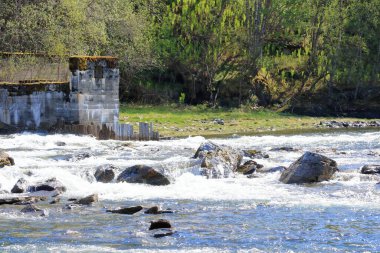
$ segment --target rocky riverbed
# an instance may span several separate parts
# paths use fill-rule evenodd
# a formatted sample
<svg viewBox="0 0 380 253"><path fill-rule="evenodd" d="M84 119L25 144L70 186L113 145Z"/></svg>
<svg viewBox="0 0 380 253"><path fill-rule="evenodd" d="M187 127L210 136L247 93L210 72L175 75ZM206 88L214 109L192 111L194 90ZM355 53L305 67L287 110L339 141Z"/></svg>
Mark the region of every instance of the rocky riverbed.
<svg viewBox="0 0 380 253"><path fill-rule="evenodd" d="M376 251L380 250L378 226L380 214L380 165L380 136L378 132L361 131L356 132L229 138L208 140L202 137L195 137L157 142L140 142L98 141L90 137L80 137L72 135L41 135L28 133L0 136L3 166L0 170L0 246L3 251L28 251L49 252L53 251L88 252L149 251L153 250L176 251L232 251L239 249L257 252L277 251L310 252L339 252Z"/></svg>

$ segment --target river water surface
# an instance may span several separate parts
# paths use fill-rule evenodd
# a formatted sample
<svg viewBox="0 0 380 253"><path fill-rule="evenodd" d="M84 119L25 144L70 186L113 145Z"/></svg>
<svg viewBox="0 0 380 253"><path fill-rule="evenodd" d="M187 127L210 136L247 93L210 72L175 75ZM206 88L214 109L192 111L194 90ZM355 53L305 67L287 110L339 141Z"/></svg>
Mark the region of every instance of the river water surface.
<svg viewBox="0 0 380 253"><path fill-rule="evenodd" d="M280 172L260 174L250 180L244 176L222 179L207 179L200 175L198 167L192 167L192 157L200 144L207 139L200 137L190 137L185 139L154 142L136 142L130 144L118 141L99 141L91 137L68 135L43 135L28 133L0 136L0 147L15 159L16 166L0 168L0 189L10 191L18 179L22 177L32 183L55 177L67 187L67 191L61 196L62 204L52 205L37 203L37 207L49 209L49 216L43 217L21 213L19 206L0 206L0 251L5 252L158 252L373 252L380 252L380 192L379 177L359 174L359 168L366 164L380 164L380 132L348 132L277 136L245 137L217 139L212 141L241 149L256 149L269 154L270 158L255 160L268 168L281 165L288 166L306 151L318 152L337 161L340 170L331 181L310 185L287 185L279 182ZM99 183L94 181L93 174L98 165L111 164L119 168L118 174L125 168L138 164L150 165L159 168L171 177L172 184L165 186L154 186L124 183ZM141 212L131 216L106 213L106 209L136 205L149 206L157 205L164 209L174 209L174 214L150 215ZM169 219L176 231L174 235L162 238L154 238L153 233L148 230L150 221L159 218ZM92 206L68 210L63 208L68 198L81 197L94 193L99 194L99 202ZM92 156L82 160L69 159L70 155L88 151ZM293 152L269 151L273 148L286 146L300 149ZM65 142L66 146L58 146L56 142Z"/></svg>

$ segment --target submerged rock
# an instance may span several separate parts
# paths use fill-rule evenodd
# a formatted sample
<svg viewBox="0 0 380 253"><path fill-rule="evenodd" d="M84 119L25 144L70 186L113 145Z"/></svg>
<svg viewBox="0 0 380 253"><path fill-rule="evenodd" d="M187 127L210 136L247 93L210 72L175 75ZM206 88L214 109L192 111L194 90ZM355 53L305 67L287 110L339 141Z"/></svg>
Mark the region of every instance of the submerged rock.
<svg viewBox="0 0 380 253"><path fill-rule="evenodd" d="M296 152L300 150L292 147L279 147L277 148L273 148L269 151L281 151L292 152Z"/></svg>
<svg viewBox="0 0 380 253"><path fill-rule="evenodd" d="M309 183L325 181L330 179L338 169L337 168L337 163L333 160L325 156L310 152L306 152L305 154L296 161L287 169L281 174L280 181L287 184L300 183Z"/></svg>
<svg viewBox="0 0 380 253"><path fill-rule="evenodd" d="M138 183L142 183L147 184L159 186L162 185L169 185L170 183L169 179L165 176L151 167L150 166L140 165L136 165L126 169L118 176L117 181L118 182Z"/></svg>
<svg viewBox="0 0 380 253"><path fill-rule="evenodd" d="M66 143L61 141L59 141L55 143L57 146L66 146Z"/></svg>
<svg viewBox="0 0 380 253"><path fill-rule="evenodd" d="M286 167L284 166L277 166L279 167L267 168L260 168L255 171L258 173L267 173L282 172L286 170Z"/></svg>
<svg viewBox="0 0 380 253"><path fill-rule="evenodd" d="M226 146L221 146L209 141L200 145L194 156L195 159L199 159L201 163L202 174L210 178L217 178L230 177L238 168L241 163L243 157L243 153Z"/></svg>
<svg viewBox="0 0 380 253"><path fill-rule="evenodd" d="M172 228L172 227L169 221L164 219L161 219L153 221L150 222L151 224L149 228L149 230L152 230L166 228Z"/></svg>
<svg viewBox="0 0 380 253"><path fill-rule="evenodd" d="M141 206L133 206L135 207L130 207L117 209L113 210L107 210L106 212L121 214L133 215L134 214L142 210L144 208Z"/></svg>
<svg viewBox="0 0 380 253"><path fill-rule="evenodd" d="M31 196L5 196L0 198L0 205L4 205L6 204L10 205L14 204L18 205L22 204L26 204L35 203L41 200L44 201L47 199L45 197Z"/></svg>
<svg viewBox="0 0 380 253"><path fill-rule="evenodd" d="M174 233L174 231L170 229L160 229L163 230L159 232L161 233L158 233L154 234L154 238L160 238L173 235Z"/></svg>
<svg viewBox="0 0 380 253"><path fill-rule="evenodd" d="M361 168L361 173L364 174L380 174L380 165L366 165Z"/></svg>
<svg viewBox="0 0 380 253"><path fill-rule="evenodd" d="M115 178L115 174L114 170L117 169L117 168L112 165L106 165L98 167L94 175L94 176L98 182L107 183L111 182Z"/></svg>
<svg viewBox="0 0 380 253"><path fill-rule="evenodd" d="M28 187L31 192L42 191L54 191L61 192L61 193L66 191L66 187L59 181L55 178L51 178L42 183L32 186Z"/></svg>
<svg viewBox="0 0 380 253"><path fill-rule="evenodd" d="M243 150L244 156L248 157L252 159L265 159L269 158L269 155L262 152L263 151L253 150Z"/></svg>
<svg viewBox="0 0 380 253"><path fill-rule="evenodd" d="M29 185L28 187L28 183L24 178L20 178L16 183L11 190L12 193L22 193L27 192Z"/></svg>
<svg viewBox="0 0 380 253"><path fill-rule="evenodd" d="M89 152L85 151L81 151L76 153L75 153L70 160L75 162L76 161L85 160L83 159L89 158L93 155Z"/></svg>
<svg viewBox="0 0 380 253"><path fill-rule="evenodd" d="M157 206L153 206L153 207L147 209L144 213L147 214L156 214L154 215L161 214L169 214L174 212L171 210L160 210Z"/></svg>
<svg viewBox="0 0 380 253"><path fill-rule="evenodd" d="M14 159L11 157L6 153L2 151L0 151L0 168L4 167L5 166L11 166L15 165Z"/></svg>
<svg viewBox="0 0 380 253"><path fill-rule="evenodd" d="M78 200L74 202L74 204L83 205L89 205L93 203L98 202L98 194L93 194L91 195L90 195L84 198Z"/></svg>

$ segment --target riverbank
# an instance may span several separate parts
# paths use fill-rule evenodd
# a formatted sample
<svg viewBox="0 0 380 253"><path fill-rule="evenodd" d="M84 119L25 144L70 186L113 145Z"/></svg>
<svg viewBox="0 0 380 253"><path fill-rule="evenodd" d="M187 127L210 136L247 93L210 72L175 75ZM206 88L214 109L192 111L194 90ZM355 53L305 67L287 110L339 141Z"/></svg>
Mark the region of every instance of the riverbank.
<svg viewBox="0 0 380 253"><path fill-rule="evenodd" d="M321 124L321 122L329 122L333 121L340 122L354 122L358 121L366 123L379 120L373 119L343 118L325 117L313 117L272 111L263 109L253 110L248 108L220 109L214 109L203 106L178 106L174 105L160 106L153 106L121 105L120 110L120 121L133 124L144 121L153 123L156 131L158 131L162 137L171 137L206 136L226 136L235 134L239 135L243 134L248 135L275 133L280 132L309 131L334 128L339 128L339 125L330 124ZM349 124L348 128L355 127ZM343 124L341 127L346 128Z"/></svg>

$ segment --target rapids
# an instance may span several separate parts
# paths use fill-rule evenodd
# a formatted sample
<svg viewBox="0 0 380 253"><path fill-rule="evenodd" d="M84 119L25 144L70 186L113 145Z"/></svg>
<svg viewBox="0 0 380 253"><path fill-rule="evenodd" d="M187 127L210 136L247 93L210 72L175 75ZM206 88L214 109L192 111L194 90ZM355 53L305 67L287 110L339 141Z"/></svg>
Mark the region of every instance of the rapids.
<svg viewBox="0 0 380 253"><path fill-rule="evenodd" d="M9 191L21 176L32 183L55 177L67 187L67 191L61 196L63 204L51 206L37 203L36 205L49 210L50 216L38 217L20 212L21 206L0 206L0 250L6 252L118 252L125 251L138 252L165 251L180 252L362 252L380 251L380 195L379 176L359 174L359 168L366 164L380 164L380 132L366 131L354 131L289 135L246 136L212 140L217 143L240 149L255 149L269 154L269 159L254 159L265 167L288 166L306 151L317 152L337 161L340 170L331 181L309 185L286 185L279 182L280 172L263 174L257 173L257 177L249 179L240 175L224 179L207 179L201 176L199 167L193 166L192 157L200 144L207 139L200 137L190 137L185 139L150 142L99 141L91 137L70 135L51 135L28 133L0 136L0 148L14 158L16 166L0 168L0 189ZM139 164L148 165L159 168L171 178L172 184L165 186L152 186L140 184L116 183L97 183L93 176L96 166L110 164L119 168L118 175L124 168ZM158 205L165 209L172 208L175 214L150 215L139 213L132 216L117 215L106 213L105 209L135 205L151 206ZM157 239L148 231L149 220L164 218L170 220L176 232L173 236ZM68 198L82 197L95 193L99 194L99 202L93 206L71 210L61 208ZM76 161L70 156L84 152L90 153L91 157ZM299 150L292 152L270 150L278 147L292 147ZM65 142L66 146L58 146L57 142Z"/></svg>

